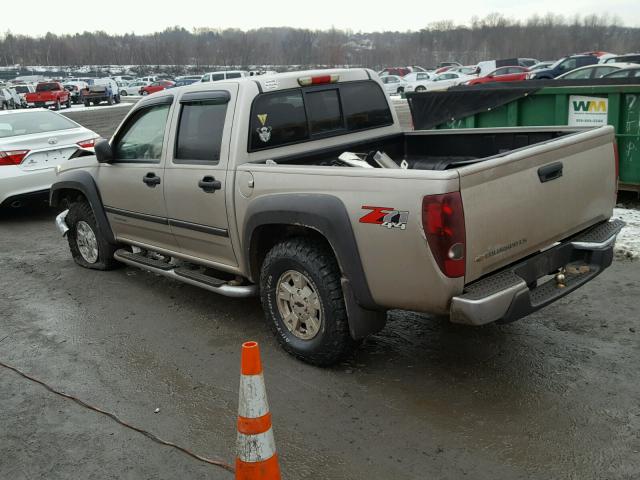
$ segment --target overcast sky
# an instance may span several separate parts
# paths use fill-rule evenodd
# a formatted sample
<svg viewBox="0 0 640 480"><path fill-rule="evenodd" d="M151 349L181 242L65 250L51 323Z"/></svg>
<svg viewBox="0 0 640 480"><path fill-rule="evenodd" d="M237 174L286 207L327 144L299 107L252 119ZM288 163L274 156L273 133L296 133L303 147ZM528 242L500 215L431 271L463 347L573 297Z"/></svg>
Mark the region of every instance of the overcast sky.
<svg viewBox="0 0 640 480"><path fill-rule="evenodd" d="M356 31L417 30L435 21L452 20L458 23L468 23L474 14L481 18L494 11L511 18L524 19L536 13L543 15L548 12L568 16L594 13L620 16L625 26L640 26L640 0L484 0L399 0L315 0L242 0L238 1L220 0L174 0L146 1L118 0L53 3L49 0L28 0L29 11L41 13L27 15L29 21L8 23L0 21L0 30L31 35L41 35L49 31L56 33L102 30L112 33L149 33L177 25L190 29L197 27L252 29L257 27L282 26L316 29L337 28ZM57 21L52 21L52 16L43 13L53 8L57 11L68 9Z"/></svg>

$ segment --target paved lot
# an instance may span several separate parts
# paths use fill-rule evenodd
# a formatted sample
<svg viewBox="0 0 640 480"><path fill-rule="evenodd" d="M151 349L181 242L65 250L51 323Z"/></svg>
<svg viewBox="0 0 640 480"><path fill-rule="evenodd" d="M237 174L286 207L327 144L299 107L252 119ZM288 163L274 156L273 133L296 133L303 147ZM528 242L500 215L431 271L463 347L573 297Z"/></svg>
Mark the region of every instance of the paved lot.
<svg viewBox="0 0 640 480"><path fill-rule="evenodd" d="M241 342L253 338L261 343L277 444L285 478L290 479L631 479L640 478L640 329L638 314L640 291L640 262L618 261L596 281L528 319L510 325L464 328L420 314L393 312L386 330L366 342L352 358L335 368L319 369L302 364L281 351L265 325L256 300L232 300L127 267L111 272L94 272L74 266L64 241L54 230L52 212L32 211L0 216L0 361L15 365L59 388L208 457L233 462ZM58 396L0 367L0 479L144 478L163 479L185 478L232 479L231 473L195 461Z"/></svg>

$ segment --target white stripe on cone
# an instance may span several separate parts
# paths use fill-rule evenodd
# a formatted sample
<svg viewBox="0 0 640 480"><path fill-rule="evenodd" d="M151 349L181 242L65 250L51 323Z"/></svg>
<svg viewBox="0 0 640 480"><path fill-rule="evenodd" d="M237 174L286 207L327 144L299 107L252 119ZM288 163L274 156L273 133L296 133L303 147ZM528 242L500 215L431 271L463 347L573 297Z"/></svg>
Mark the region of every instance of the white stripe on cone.
<svg viewBox="0 0 640 480"><path fill-rule="evenodd" d="M266 394L266 391L263 374L261 373L257 375L241 375L239 394L239 407L238 412L239 416L246 418L256 418L261 417L269 413L269 407Z"/></svg>
<svg viewBox="0 0 640 480"><path fill-rule="evenodd" d="M238 432L237 441L237 457L242 461L248 463L253 463L267 460L275 455L276 451L275 443L272 430L271 428L265 432L254 435L247 435Z"/></svg>

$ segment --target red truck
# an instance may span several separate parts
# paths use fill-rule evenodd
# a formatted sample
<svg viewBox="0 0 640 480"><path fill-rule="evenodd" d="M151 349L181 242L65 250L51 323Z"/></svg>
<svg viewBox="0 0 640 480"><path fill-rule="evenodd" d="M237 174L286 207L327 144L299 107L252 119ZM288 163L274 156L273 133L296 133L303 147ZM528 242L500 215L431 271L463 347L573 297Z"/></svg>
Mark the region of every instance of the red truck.
<svg viewBox="0 0 640 480"><path fill-rule="evenodd" d="M71 99L70 92L66 90L60 82L42 82L37 84L36 89L34 93L27 93L25 97L27 104L29 108L40 107L48 108L52 107L56 110L60 110L61 106L64 105L68 108L71 108Z"/></svg>

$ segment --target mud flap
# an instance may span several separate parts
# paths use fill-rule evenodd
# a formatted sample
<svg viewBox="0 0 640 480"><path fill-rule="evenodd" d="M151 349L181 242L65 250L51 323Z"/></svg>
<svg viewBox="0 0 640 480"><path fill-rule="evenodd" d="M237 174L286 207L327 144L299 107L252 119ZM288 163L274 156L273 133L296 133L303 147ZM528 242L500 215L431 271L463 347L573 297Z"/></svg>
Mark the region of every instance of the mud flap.
<svg viewBox="0 0 640 480"><path fill-rule="evenodd" d="M363 339L369 335L376 333L383 329L387 320L387 310L370 310L362 308L357 302L353 293L349 280L343 277L341 280L341 284L347 312L349 326L351 337L355 340Z"/></svg>

